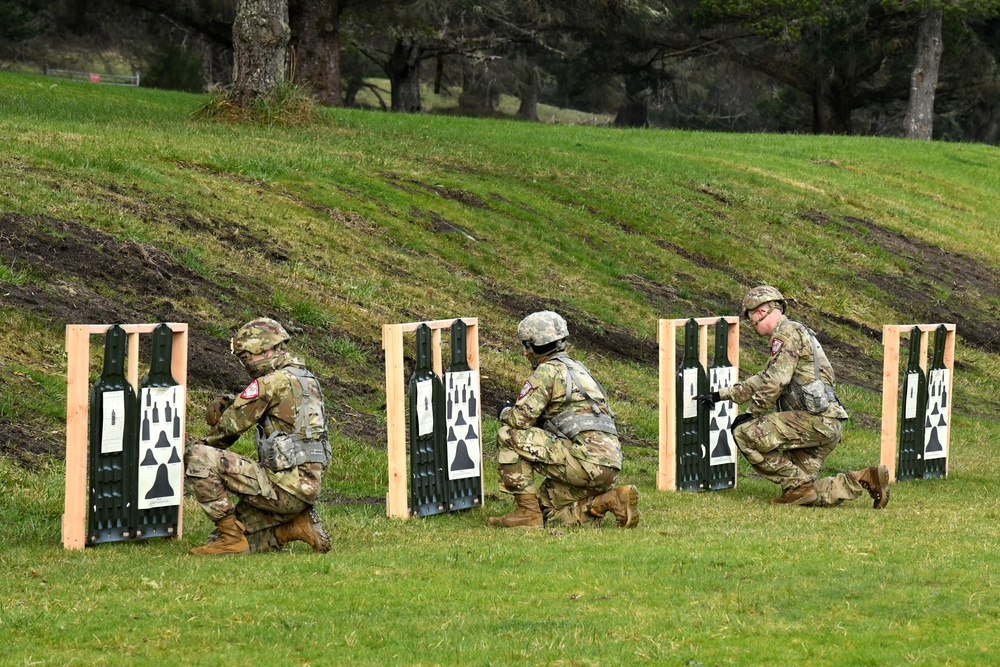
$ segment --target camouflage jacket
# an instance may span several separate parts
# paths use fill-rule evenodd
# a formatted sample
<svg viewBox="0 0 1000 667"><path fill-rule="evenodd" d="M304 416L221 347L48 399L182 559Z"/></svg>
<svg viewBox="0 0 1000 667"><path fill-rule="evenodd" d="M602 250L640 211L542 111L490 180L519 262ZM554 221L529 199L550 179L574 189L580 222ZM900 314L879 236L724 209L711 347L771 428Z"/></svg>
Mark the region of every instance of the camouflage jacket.
<svg viewBox="0 0 1000 667"><path fill-rule="evenodd" d="M290 367L304 368L304 363L289 354L272 372L252 381L222 414L218 423L213 427L205 438L205 444L220 448L226 448L236 442L240 435L254 426L258 426L264 437L278 431L294 433L299 410L303 402L303 391L301 381L285 368ZM271 482L303 500L313 502L319 493L323 466L319 463L307 463L276 472L264 467ZM327 438L327 421L320 405L316 414L312 415L312 438ZM314 383L315 387L310 390L311 396L320 396L318 381L313 378L301 380Z"/></svg>
<svg viewBox="0 0 1000 667"><path fill-rule="evenodd" d="M566 363L560 359L549 357L543 359L524 384L514 406L503 411L500 421L514 429L525 429L533 426L542 427L545 419L553 417L568 409L578 414L593 414L591 407L578 386L574 386L571 396L567 396L568 374ZM575 459L618 469L622 466L622 453L618 437L612 434L599 431L582 431L571 439L571 451ZM602 414L613 417L603 391L586 368L577 362L575 373L577 380L596 403Z"/></svg>
<svg viewBox="0 0 1000 667"><path fill-rule="evenodd" d="M781 409L779 399L786 396L793 378L803 385L810 383L815 379L811 338L804 324L783 317L775 326L770 343L771 357L764 369L755 375L733 386L719 390L720 396L740 404L750 401L749 412L756 417L772 410ZM818 341L816 347L819 354L820 375L826 385L833 387L835 382L834 370ZM821 415L845 420L849 415L839 401L831 401L829 406Z"/></svg>

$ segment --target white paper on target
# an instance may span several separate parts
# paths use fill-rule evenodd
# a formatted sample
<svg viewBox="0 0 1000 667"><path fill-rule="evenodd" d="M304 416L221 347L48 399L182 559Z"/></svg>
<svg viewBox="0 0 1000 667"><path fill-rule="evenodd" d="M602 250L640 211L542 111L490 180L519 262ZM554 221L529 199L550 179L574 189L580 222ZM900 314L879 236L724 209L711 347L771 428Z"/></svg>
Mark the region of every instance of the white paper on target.
<svg viewBox="0 0 1000 667"><path fill-rule="evenodd" d="M121 452L123 447L125 415L124 396L124 390L108 392L103 394L102 424L102 430L100 450L102 454Z"/></svg>
<svg viewBox="0 0 1000 667"><path fill-rule="evenodd" d="M907 373L906 380L905 415L905 419L912 419L916 417L918 387L919 381L918 374L915 372Z"/></svg>
<svg viewBox="0 0 1000 667"><path fill-rule="evenodd" d="M429 378L428 380L418 381L416 386L417 400L418 436L424 436L432 433L434 425L432 392L433 390L432 382Z"/></svg>
<svg viewBox="0 0 1000 667"><path fill-rule="evenodd" d="M683 419L694 418L697 414L697 406L695 398L697 393L698 373L698 368L685 368L683 371Z"/></svg>

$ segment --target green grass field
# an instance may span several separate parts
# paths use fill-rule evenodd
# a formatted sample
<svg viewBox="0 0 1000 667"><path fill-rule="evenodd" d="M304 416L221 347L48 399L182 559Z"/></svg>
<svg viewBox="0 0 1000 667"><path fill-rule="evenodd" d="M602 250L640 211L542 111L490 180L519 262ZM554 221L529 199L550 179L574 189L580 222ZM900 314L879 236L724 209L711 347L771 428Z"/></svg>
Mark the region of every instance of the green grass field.
<svg viewBox="0 0 1000 667"><path fill-rule="evenodd" d="M0 665L130 664L457 665L977 665L997 663L999 471L1000 299L999 151L994 147L863 138L648 131L339 109L323 110L321 124L291 129L192 122L203 96L68 83L0 72L0 597ZM188 556L212 527L188 499L182 539L65 550L61 547L66 403L66 324L183 321L190 324L188 437L203 435L202 408L215 392L238 390L248 380L227 350L232 330L258 314L275 317L301 330L290 343L322 380L336 433L319 509L334 541L330 555L314 555L299 544L282 554L214 560ZM731 314L748 287L760 283L776 284L792 301L792 314L820 332L852 417L823 474L869 466L879 459L883 324L956 322L959 326L949 479L895 484L888 508L876 513L866 499L828 510L769 505L778 487L750 476L744 461L736 490L706 494L657 492L657 319ZM487 500L483 510L405 522L385 518L386 438L382 324L460 317L479 317L485 415L517 392L528 370L514 335L519 319L543 307L560 311L570 323L572 349L607 387L623 433L625 462L620 481L640 486L642 519L638 528L504 532L484 524L513 505L496 491L493 417L484 419ZM762 367L767 349L744 330L740 341L744 376ZM100 373L101 347L94 339L91 372Z"/></svg>

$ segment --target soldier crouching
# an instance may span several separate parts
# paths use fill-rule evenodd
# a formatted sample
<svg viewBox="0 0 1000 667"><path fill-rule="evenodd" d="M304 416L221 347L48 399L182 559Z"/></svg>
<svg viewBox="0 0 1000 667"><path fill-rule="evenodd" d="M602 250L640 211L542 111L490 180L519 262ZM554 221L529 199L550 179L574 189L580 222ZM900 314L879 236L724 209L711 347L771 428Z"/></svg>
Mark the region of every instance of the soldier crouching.
<svg viewBox="0 0 1000 667"><path fill-rule="evenodd" d="M233 340L233 350L253 380L238 397L218 396L206 410L206 420L212 428L202 442L194 445L185 452L185 477L187 486L217 528L206 545L191 550L194 555L217 555L269 551L295 540L307 542L315 552L324 553L330 550L330 540L313 506L321 490L322 475L331 458L322 390L317 380L301 362L283 349L290 336L278 322L262 317L241 327ZM227 450L249 428L254 427L258 461ZM240 499L234 506L230 493Z"/></svg>
<svg viewBox="0 0 1000 667"><path fill-rule="evenodd" d="M613 487L623 460L613 416L607 404L605 392L586 367L565 353L568 330L565 320L553 311L543 311L530 314L518 325L518 336L524 347L524 355L531 361L534 371L524 384L516 402L503 404L498 414L501 425L497 436L500 491L514 495L516 508L504 517L491 517L488 524L501 527L541 527L545 525L598 525L607 512L614 512L619 526L630 528L638 524L638 492L635 486ZM535 473L545 480L538 489L534 483Z"/></svg>

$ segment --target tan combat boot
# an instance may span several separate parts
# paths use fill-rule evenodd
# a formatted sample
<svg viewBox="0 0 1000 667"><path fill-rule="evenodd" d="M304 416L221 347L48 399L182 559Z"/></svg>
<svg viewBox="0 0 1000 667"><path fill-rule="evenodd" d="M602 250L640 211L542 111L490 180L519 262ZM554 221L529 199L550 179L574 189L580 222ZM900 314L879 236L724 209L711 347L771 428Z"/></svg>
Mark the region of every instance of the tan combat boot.
<svg viewBox="0 0 1000 667"><path fill-rule="evenodd" d="M310 545L314 553L328 553L331 548L331 539L321 524L321 520L315 509L311 508L301 512L293 519L275 528L275 536L279 544L283 545L294 540L300 540Z"/></svg>
<svg viewBox="0 0 1000 667"><path fill-rule="evenodd" d="M514 494L516 507L513 511L502 517L489 517L488 525L509 528L542 528L544 524L543 516L536 495L532 493Z"/></svg>
<svg viewBox="0 0 1000 667"><path fill-rule="evenodd" d="M786 490L782 496L770 499L771 503L779 504L802 505L808 505L816 501L818 497L816 493L813 483L807 483L797 487Z"/></svg>
<svg viewBox="0 0 1000 667"><path fill-rule="evenodd" d="M215 523L219 534L218 538L203 546L192 549L190 553L196 555L216 555L245 554L249 553L249 544L244 533L244 525L237 520L234 515L228 515Z"/></svg>
<svg viewBox="0 0 1000 667"><path fill-rule="evenodd" d="M602 517L609 511L614 513L620 528L633 528L639 523L638 500L638 489L633 485L614 488L600 495L595 498L589 511L593 516Z"/></svg>
<svg viewBox="0 0 1000 667"><path fill-rule="evenodd" d="M868 468L862 471L857 471L851 473L861 486L869 493L870 497L874 500L873 505L873 509L881 509L885 507L889 500L889 475L887 466L883 465L876 465Z"/></svg>

